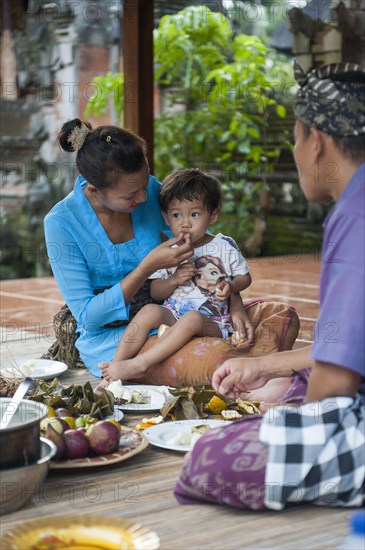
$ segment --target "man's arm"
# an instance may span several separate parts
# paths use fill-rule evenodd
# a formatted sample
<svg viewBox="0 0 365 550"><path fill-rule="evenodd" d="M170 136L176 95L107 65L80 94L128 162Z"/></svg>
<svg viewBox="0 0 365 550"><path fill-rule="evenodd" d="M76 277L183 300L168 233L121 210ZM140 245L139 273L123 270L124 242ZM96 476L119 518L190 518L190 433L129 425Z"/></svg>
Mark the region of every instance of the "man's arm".
<svg viewBox="0 0 365 550"><path fill-rule="evenodd" d="M308 385L307 402L318 401L330 397L345 396L354 397L359 388L361 380L361 376L355 372L333 364L320 362L316 361L312 369Z"/></svg>
<svg viewBox="0 0 365 550"><path fill-rule="evenodd" d="M212 379L212 383L214 390L221 394L231 398L237 398L242 393L263 387L268 381L274 378L289 377L293 375L293 369L300 370L304 368L313 366L313 361L310 354L310 346L288 351L279 352L261 357L247 357L228 359L214 372Z"/></svg>

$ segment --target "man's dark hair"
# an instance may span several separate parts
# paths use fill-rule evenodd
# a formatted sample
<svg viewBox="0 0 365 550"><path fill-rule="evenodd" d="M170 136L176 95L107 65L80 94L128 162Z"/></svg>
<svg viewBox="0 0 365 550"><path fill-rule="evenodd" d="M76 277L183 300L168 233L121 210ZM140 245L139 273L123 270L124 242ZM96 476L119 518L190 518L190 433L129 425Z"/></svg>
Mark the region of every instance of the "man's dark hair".
<svg viewBox="0 0 365 550"><path fill-rule="evenodd" d="M345 158L358 165L362 164L365 160L365 134L362 134L358 136L352 136L344 137L340 136L332 135L331 136L336 146L341 152ZM304 138L307 139L310 133L311 127L301 121L303 128L304 134Z"/></svg>
<svg viewBox="0 0 365 550"><path fill-rule="evenodd" d="M166 212L169 206L173 200L184 201L191 201L195 199L201 199L204 205L210 213L221 208L222 196L221 186L219 180L214 177L203 172L197 169L185 169L175 171L167 176L163 182L160 193L160 202L162 210Z"/></svg>

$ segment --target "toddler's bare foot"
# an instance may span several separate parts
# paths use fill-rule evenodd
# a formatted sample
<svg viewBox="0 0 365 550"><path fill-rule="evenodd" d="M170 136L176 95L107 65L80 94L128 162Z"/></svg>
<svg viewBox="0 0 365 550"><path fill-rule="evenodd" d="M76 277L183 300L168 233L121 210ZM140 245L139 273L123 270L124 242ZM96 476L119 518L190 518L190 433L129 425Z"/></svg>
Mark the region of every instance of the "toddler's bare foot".
<svg viewBox="0 0 365 550"><path fill-rule="evenodd" d="M95 389L102 389L106 388L109 384L109 383L104 377L98 384Z"/></svg>
<svg viewBox="0 0 365 550"><path fill-rule="evenodd" d="M138 378L138 376L144 373L148 368L143 361L138 357L132 359L121 361L113 361L109 362L99 363L99 368L101 369L103 377L109 382L119 379L123 381Z"/></svg>

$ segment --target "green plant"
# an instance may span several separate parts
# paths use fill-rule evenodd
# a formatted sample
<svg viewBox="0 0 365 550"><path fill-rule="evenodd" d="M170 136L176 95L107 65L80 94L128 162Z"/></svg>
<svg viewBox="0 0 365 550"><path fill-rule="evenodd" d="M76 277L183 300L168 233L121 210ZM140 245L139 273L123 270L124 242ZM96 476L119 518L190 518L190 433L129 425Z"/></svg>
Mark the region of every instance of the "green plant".
<svg viewBox="0 0 365 550"><path fill-rule="evenodd" d="M233 235L242 247L251 232L259 195L266 182L266 176L280 152L280 143L272 143L268 134L270 116L286 117L286 109L280 100L282 88L287 92L290 75L288 65L277 63L274 55L258 37L234 33L229 20L220 13L215 13L203 6L186 8L174 15L167 15L161 18L158 28L154 31L155 77L167 108L155 118L155 173L160 179L176 168L197 167L217 175L222 181L225 198L220 220L216 225L216 229ZM110 93L115 83L109 72L107 81L98 76L94 82L99 92L98 100L91 98L87 113L97 115L105 111ZM122 83L121 76L117 76L116 81Z"/></svg>
<svg viewBox="0 0 365 550"><path fill-rule="evenodd" d="M124 75L121 73L113 73L109 71L103 76L98 76L94 78L92 83L96 91L92 95L87 106L85 113L88 116L93 113L100 115L105 114L109 106L109 100L112 99L116 115L120 119L122 118L124 107Z"/></svg>

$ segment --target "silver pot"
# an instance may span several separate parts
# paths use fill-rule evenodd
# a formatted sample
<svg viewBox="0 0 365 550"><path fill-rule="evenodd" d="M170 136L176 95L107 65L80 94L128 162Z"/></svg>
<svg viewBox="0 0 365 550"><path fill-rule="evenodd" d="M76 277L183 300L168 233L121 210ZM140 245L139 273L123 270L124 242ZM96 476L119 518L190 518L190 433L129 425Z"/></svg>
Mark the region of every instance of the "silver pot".
<svg viewBox="0 0 365 550"><path fill-rule="evenodd" d="M48 473L50 459L55 455L57 449L54 443L45 437L40 439L41 454L40 458L33 464L19 468L3 470L0 471L0 515L2 515L17 510L33 497L40 489L42 484Z"/></svg>
<svg viewBox="0 0 365 550"><path fill-rule="evenodd" d="M16 468L26 466L34 463L38 461L41 455L40 430L40 421L47 416L48 408L44 404L29 400L22 400L20 404L19 408L11 422L11 426L0 430L0 470L11 468ZM0 412L1 418L7 406L11 400L10 398L0 398Z"/></svg>

